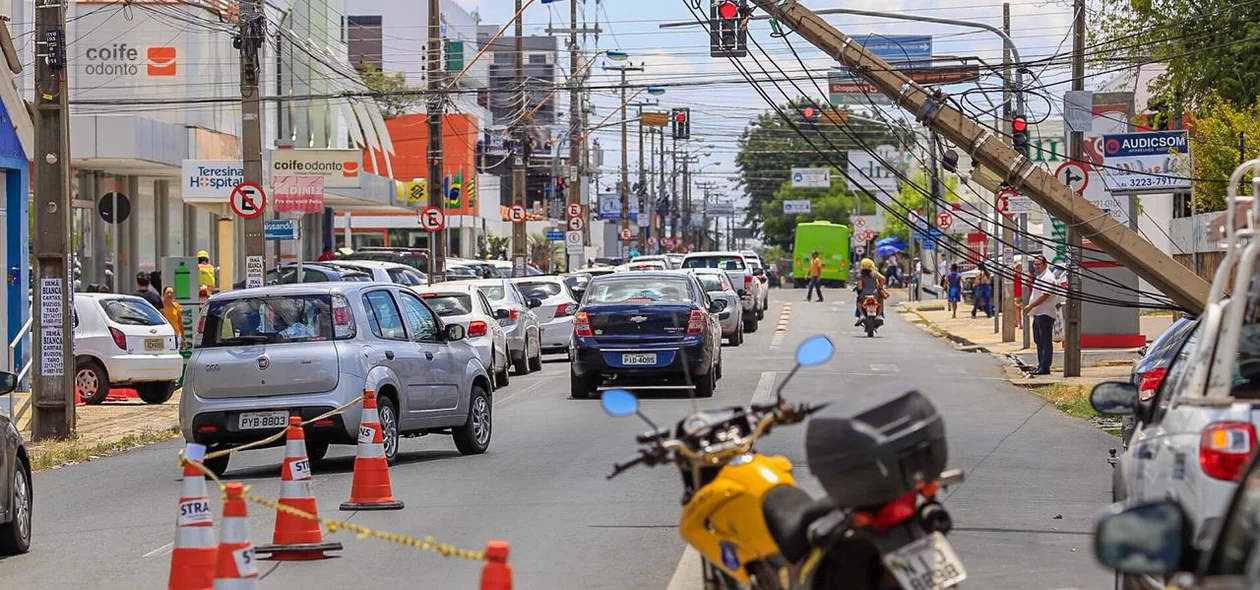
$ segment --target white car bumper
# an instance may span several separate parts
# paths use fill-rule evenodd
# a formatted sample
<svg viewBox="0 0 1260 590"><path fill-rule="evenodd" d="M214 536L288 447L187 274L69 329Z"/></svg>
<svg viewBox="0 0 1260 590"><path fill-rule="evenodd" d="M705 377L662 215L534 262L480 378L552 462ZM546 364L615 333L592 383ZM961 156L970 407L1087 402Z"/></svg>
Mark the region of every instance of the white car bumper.
<svg viewBox="0 0 1260 590"><path fill-rule="evenodd" d="M183 372L184 360L182 356L174 352L156 355L135 354L131 355L118 355L101 359L112 383L154 382L178 380Z"/></svg>
<svg viewBox="0 0 1260 590"><path fill-rule="evenodd" d="M545 350L550 349L567 349L571 340L573 328L573 316L567 316L560 318L556 318L542 326L541 343L541 348Z"/></svg>

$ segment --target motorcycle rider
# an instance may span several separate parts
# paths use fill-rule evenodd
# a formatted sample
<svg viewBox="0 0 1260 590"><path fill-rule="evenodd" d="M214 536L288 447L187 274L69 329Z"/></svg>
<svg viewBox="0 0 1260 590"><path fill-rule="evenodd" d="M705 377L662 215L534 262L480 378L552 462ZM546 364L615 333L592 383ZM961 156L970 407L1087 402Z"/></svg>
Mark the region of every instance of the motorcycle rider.
<svg viewBox="0 0 1260 590"><path fill-rule="evenodd" d="M868 258L864 258L860 263L860 272L853 289L857 294L855 305L855 326L860 326L862 321L862 303L868 295L875 297L879 305L879 318L884 318L883 294L884 290L884 278L876 269L874 262Z"/></svg>

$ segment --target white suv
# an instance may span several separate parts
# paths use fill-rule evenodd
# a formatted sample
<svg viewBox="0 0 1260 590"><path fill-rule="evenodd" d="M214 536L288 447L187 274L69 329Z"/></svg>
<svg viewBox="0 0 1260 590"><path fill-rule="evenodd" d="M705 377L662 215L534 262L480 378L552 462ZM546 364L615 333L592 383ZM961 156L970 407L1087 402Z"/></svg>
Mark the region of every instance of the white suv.
<svg viewBox="0 0 1260 590"><path fill-rule="evenodd" d="M142 400L153 405L169 400L182 373L184 360L177 347L174 329L148 301L138 296L94 293L75 293L72 323L74 331L75 383L83 402L96 405L105 400L112 386L133 386Z"/></svg>

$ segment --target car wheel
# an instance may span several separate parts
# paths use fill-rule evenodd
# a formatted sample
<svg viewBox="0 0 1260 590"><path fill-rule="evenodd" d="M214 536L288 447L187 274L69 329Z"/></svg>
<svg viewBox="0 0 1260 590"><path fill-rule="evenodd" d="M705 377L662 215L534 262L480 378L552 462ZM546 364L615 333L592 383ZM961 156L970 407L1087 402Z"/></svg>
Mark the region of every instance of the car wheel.
<svg viewBox="0 0 1260 590"><path fill-rule="evenodd" d="M530 357L529 364L530 371L540 371L543 369L542 362L542 357L540 345L539 343L535 342L533 357Z"/></svg>
<svg viewBox="0 0 1260 590"><path fill-rule="evenodd" d="M396 406L390 397L378 397L378 416L381 428L382 445L387 462L392 464L398 455L399 437Z"/></svg>
<svg viewBox="0 0 1260 590"><path fill-rule="evenodd" d="M742 326L738 326L736 331L729 339L730 345L734 347L739 347L742 343L743 337L743 333Z"/></svg>
<svg viewBox="0 0 1260 590"><path fill-rule="evenodd" d="M223 477L227 471L230 460L231 454L226 454L222 456L213 458L208 458L203 461L203 465L213 473L217 477ZM217 451L222 449L213 449Z"/></svg>
<svg viewBox="0 0 1260 590"><path fill-rule="evenodd" d="M723 375L723 366L722 361L719 357L719 360L715 368L715 379L720 380Z"/></svg>
<svg viewBox="0 0 1260 590"><path fill-rule="evenodd" d="M590 379L579 376L571 370L571 395L573 399L590 399L594 393L595 388Z"/></svg>
<svg viewBox="0 0 1260 590"><path fill-rule="evenodd" d="M32 519L33 495L28 465L20 459L14 466L13 478L11 484L11 495L12 520L7 523L0 525L0 555L9 555L22 554L29 551L32 531Z"/></svg>
<svg viewBox="0 0 1260 590"><path fill-rule="evenodd" d="M110 390L109 376L101 365L93 360L87 360L76 364L75 385L79 392L81 400L87 404L99 404L105 400Z"/></svg>
<svg viewBox="0 0 1260 590"><path fill-rule="evenodd" d="M517 375L526 375L530 372L529 345L529 341L527 337L524 348L519 357L512 359L513 369Z"/></svg>
<svg viewBox="0 0 1260 590"><path fill-rule="evenodd" d="M755 333L758 328L758 319L754 317L745 321L745 326L744 330L748 333Z"/></svg>
<svg viewBox="0 0 1260 590"><path fill-rule="evenodd" d="M757 311L756 316L758 321L764 319L765 313L765 304L762 304Z"/></svg>
<svg viewBox="0 0 1260 590"><path fill-rule="evenodd" d="M175 382L157 382L153 383L138 384L136 388L139 398L149 404L162 404L169 400L172 396L176 386Z"/></svg>
<svg viewBox="0 0 1260 590"><path fill-rule="evenodd" d="M469 413L465 423L461 426L456 428L453 433L453 440L457 448L462 455L472 455L484 453L488 448L492 433L492 407L488 394L479 386L473 385L469 408Z"/></svg>
<svg viewBox="0 0 1260 590"><path fill-rule="evenodd" d="M314 462L323 460L326 456L330 445L324 442L308 442L306 445L307 456L310 461Z"/></svg>
<svg viewBox="0 0 1260 590"><path fill-rule="evenodd" d="M695 392L697 397L706 398L712 397L716 386L716 374L718 370L715 365L695 383Z"/></svg>
<svg viewBox="0 0 1260 590"><path fill-rule="evenodd" d="M495 371L495 387L498 388L506 387L510 382L510 363L504 362L502 369L491 369Z"/></svg>

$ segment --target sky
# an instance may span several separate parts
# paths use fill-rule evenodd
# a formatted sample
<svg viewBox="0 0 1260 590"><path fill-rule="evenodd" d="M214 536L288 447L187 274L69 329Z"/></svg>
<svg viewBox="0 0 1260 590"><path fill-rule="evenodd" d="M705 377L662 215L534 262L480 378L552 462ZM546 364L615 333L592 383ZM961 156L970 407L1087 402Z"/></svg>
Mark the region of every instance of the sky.
<svg viewBox="0 0 1260 590"><path fill-rule="evenodd" d="M689 5L707 4L708 0L582 0L579 9L588 26L596 20L604 31L596 42L588 37L584 45L584 56L604 49L618 49L630 54L630 62L643 65L646 71L630 78L632 84L643 85L666 82L706 81L710 83L684 87L670 87L659 99L662 110L677 107L691 107L693 137L703 137L694 146L712 145L712 155L699 163L700 180L719 183L721 196L739 197L730 179L737 174L734 162L738 137L751 118L768 109L767 103L741 77L728 60L709 57L707 34L702 27L659 29L661 22L693 20ZM953 26L862 17L833 15L826 19L848 35L932 35L934 55L976 56L993 65L1002 61L1001 40L992 33ZM1025 61L1070 50L1071 8L1062 1L1014 0L1010 3L1013 39ZM825 70L836 63L797 35L775 40L766 21L751 21L750 33L765 50L763 54L750 42L750 51L759 58L740 61L758 75L758 62L770 69L775 62L795 78L798 85L816 99L825 97L803 72L788 46L788 42L811 71L822 91L826 91ZM991 0L801 0L809 9L848 8L953 18L1002 26L1002 3ZM546 26L567 27L570 5L564 0L545 5L539 0L524 10L525 34L544 34ZM478 11L483 24L503 24L515 12L512 0L454 0L466 9ZM604 150L605 187L616 173L619 162L619 135L616 127L596 134ZM620 103L613 90L595 91L596 122ZM1065 80L1066 67L1035 68L1044 83ZM609 86L617 83L611 74L595 71L590 81L591 86ZM777 88L768 84L763 87L779 104L787 101ZM637 145L631 127L631 171L637 168ZM783 83L783 90L794 98L800 93ZM886 111L895 118L911 118L899 111ZM1051 87L1059 98L1066 84ZM1046 100L1030 108L1047 111ZM959 92L964 87L950 87L946 91ZM981 106L988 108L982 97L977 99ZM567 72L567 55L561 61Z"/></svg>

